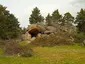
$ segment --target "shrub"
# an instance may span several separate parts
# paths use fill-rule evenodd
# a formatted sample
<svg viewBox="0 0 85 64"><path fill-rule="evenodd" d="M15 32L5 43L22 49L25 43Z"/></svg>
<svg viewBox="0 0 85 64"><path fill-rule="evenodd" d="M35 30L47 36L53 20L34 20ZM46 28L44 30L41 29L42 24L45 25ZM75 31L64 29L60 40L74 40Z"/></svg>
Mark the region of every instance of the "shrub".
<svg viewBox="0 0 85 64"><path fill-rule="evenodd" d="M21 56L28 57L32 56L32 49L30 49L27 45L23 46L19 45L19 43L17 41L13 40L12 41L8 41L6 45L4 47L4 54L7 55L15 55L19 54Z"/></svg>
<svg viewBox="0 0 85 64"><path fill-rule="evenodd" d="M82 32L78 33L77 32L75 39L75 41L76 43L85 44L84 42L85 38L85 34Z"/></svg>
<svg viewBox="0 0 85 64"><path fill-rule="evenodd" d="M25 51L20 55L23 57L31 57L33 54L32 49L28 49L30 50Z"/></svg>

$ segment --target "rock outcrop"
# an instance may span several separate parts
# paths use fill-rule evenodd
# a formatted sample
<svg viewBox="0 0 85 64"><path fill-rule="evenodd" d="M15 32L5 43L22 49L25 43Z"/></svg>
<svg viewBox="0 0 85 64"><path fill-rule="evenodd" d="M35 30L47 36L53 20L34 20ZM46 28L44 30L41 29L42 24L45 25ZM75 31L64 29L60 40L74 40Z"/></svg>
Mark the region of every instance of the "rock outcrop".
<svg viewBox="0 0 85 64"><path fill-rule="evenodd" d="M47 36L52 36L52 35L55 35L55 37L57 37L59 41L60 40L61 41L63 39L64 40L65 39L65 41L71 41L72 43L74 40L73 36L75 32L75 27L74 26L68 26L68 25L62 26L57 24L55 25L55 24L53 26L48 26L44 24L33 24L28 26L28 28L27 28L26 33L24 34L24 39L31 41L35 40L36 38L40 38L41 36L47 35ZM60 39L59 39L60 38Z"/></svg>

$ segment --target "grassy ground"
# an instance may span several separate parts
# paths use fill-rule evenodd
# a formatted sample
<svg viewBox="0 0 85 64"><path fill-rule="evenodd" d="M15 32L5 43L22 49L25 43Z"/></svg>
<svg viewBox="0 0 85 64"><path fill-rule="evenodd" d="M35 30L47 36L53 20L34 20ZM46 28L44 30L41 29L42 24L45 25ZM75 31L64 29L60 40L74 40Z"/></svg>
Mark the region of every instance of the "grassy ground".
<svg viewBox="0 0 85 64"><path fill-rule="evenodd" d="M80 46L76 45L71 46L73 45L66 46L62 45L62 46L46 47L32 47L33 51L34 49L35 55L34 56L29 58L19 57L9 57L0 55L0 64L85 64L85 47Z"/></svg>

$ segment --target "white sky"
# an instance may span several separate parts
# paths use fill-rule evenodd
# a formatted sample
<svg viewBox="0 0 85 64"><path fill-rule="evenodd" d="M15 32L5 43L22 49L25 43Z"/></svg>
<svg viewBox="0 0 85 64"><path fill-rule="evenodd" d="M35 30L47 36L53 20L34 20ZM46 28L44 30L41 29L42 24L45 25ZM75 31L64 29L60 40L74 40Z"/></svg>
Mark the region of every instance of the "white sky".
<svg viewBox="0 0 85 64"><path fill-rule="evenodd" d="M31 11L32 11L34 7L38 7L40 9L41 13L45 18L47 14L50 13L52 14L53 11L57 9L59 9L59 11L62 15L63 14L66 12L70 12L74 17L78 11L79 12L81 8L85 8L85 0L0 0L0 4L1 4L7 7L7 9L17 17L21 25L21 27L27 27L29 23L29 16L31 15Z"/></svg>

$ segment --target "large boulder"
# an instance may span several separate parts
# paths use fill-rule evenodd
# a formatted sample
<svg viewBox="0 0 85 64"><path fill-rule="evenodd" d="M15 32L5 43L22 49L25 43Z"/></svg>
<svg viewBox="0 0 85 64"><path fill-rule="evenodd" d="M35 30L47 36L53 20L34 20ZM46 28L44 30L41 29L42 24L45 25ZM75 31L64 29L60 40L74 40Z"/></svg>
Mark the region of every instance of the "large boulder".
<svg viewBox="0 0 85 64"><path fill-rule="evenodd" d="M28 42L31 38L31 36L27 31L26 33L22 35L22 39L24 40L28 40Z"/></svg>

